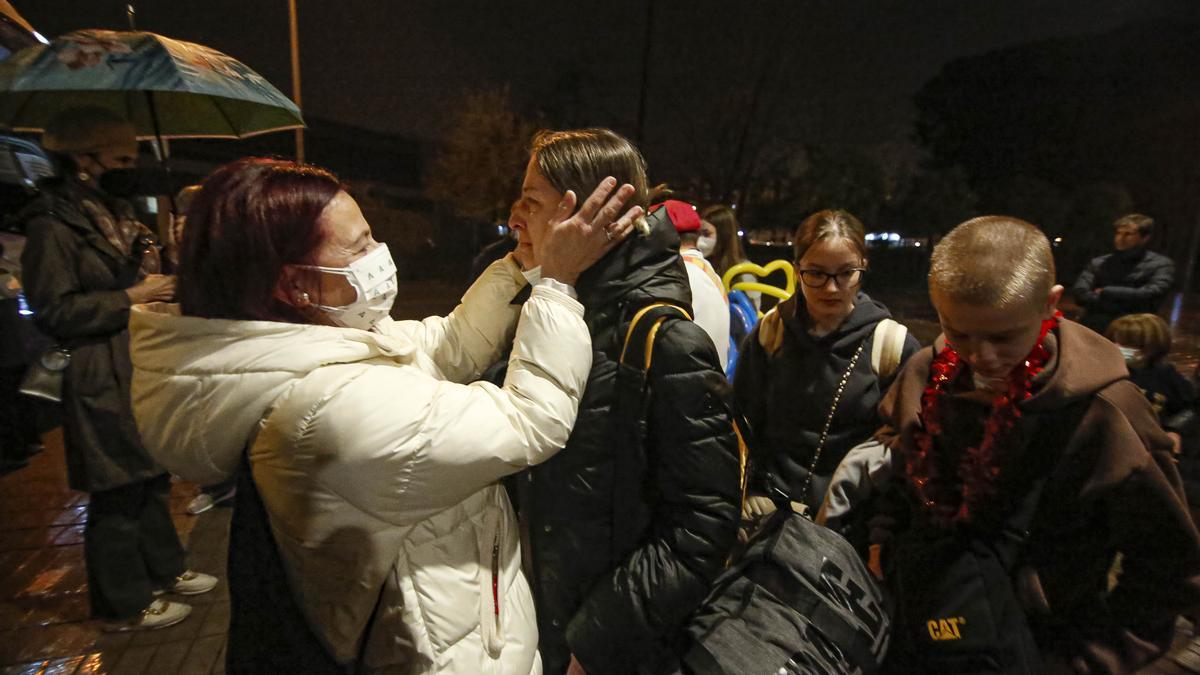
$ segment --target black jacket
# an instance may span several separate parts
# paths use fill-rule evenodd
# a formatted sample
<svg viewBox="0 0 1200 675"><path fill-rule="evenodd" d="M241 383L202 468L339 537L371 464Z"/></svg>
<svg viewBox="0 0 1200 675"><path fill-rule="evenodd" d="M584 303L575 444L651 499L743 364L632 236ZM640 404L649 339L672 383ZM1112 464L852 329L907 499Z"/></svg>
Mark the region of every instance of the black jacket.
<svg viewBox="0 0 1200 675"><path fill-rule="evenodd" d="M563 673L573 652L589 674L651 672L670 660L670 645L685 619L706 596L710 583L722 569L736 536L740 495L737 441L721 397L726 384L713 343L701 328L686 320L670 320L657 335L650 374L644 466L637 485L615 485L615 424L608 413L614 397L617 364L630 318L637 309L659 299L690 306L690 293L676 233L661 211L651 216L652 234L645 239L636 234L579 278L577 289L593 341L593 364L575 427L564 450L519 478L521 517L528 530L541 653L547 673ZM614 522L614 491L630 494L637 503L635 522Z"/></svg>
<svg viewBox="0 0 1200 675"><path fill-rule="evenodd" d="M1080 323L1102 334L1112 320L1123 315L1139 313L1156 313L1174 283L1175 270L1173 260L1163 255L1140 248L1106 255L1094 258L1080 275L1072 289L1077 300L1087 311ZM1103 290L1098 295L1094 290L1098 288Z"/></svg>
<svg viewBox="0 0 1200 675"><path fill-rule="evenodd" d="M71 359L64 378L62 411L69 484L74 489L91 492L111 489L163 474L142 446L131 411L129 386L131 374L128 326L130 301L124 290L136 283L139 261L115 249L77 205L88 189L69 177L43 185L40 197L21 214L28 238L22 256L24 290L38 329L70 349Z"/></svg>
<svg viewBox="0 0 1200 675"><path fill-rule="evenodd" d="M757 441L754 451L754 488L761 491L769 485L783 490L797 501L801 491L840 380L858 348L865 343L862 353L846 385L816 469L817 476L829 477L850 448L870 438L880 423L875 409L895 374L881 382L871 368L871 353L876 325L890 315L886 307L859 292L854 310L836 330L820 338L812 336L806 329L806 307L800 296L781 305L785 329L782 347L774 356L768 356L758 341L758 327L745 339L734 383L738 407L750 423ZM902 355L902 362L920 348L916 339L908 333ZM823 496L810 488L806 503L818 506Z"/></svg>
<svg viewBox="0 0 1200 675"><path fill-rule="evenodd" d="M1197 418L1195 410L1196 404L1196 395L1193 385L1171 364L1163 361L1153 365L1139 368L1129 367L1130 379L1138 386L1149 401L1156 415L1164 429L1187 435L1195 430Z"/></svg>

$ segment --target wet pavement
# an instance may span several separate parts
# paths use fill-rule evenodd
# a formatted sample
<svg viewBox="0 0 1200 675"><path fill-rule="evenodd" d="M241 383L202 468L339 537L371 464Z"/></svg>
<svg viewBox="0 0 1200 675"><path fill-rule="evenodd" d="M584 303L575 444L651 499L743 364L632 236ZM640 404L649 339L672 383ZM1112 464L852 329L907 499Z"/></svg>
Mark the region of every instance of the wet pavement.
<svg viewBox="0 0 1200 675"><path fill-rule="evenodd" d="M224 648L229 608L225 579L225 556L228 543L229 509L217 507L195 518L183 510L198 488L180 481L172 486L171 512L181 539L189 551L189 567L221 577L221 582L214 591L185 599L195 609L181 624L160 630L129 633L105 633L90 616L82 541L88 495L68 489L60 431L56 430L45 436L46 449L31 459L27 467L0 477L0 673L6 675L119 673L123 675L170 673L201 674L224 673Z"/></svg>

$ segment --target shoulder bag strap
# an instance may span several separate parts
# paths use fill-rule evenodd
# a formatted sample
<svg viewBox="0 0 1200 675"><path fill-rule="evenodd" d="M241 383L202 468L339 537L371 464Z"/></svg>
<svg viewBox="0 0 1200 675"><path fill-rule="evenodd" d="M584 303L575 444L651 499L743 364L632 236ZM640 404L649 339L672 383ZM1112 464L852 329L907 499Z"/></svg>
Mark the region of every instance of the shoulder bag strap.
<svg viewBox="0 0 1200 675"><path fill-rule="evenodd" d="M799 508L803 515L811 520L816 515L809 513L805 505L812 481L812 477L825 447L835 414L847 384L864 350L867 340L864 339L855 352L841 378L833 398L810 465L799 495L790 497L793 510Z"/></svg>

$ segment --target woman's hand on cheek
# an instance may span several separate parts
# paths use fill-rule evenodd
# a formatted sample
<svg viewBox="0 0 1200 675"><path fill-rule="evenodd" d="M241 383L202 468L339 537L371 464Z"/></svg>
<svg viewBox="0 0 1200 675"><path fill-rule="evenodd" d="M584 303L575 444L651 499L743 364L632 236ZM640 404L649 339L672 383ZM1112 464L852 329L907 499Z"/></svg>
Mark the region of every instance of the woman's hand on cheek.
<svg viewBox="0 0 1200 675"><path fill-rule="evenodd" d="M542 276L573 285L578 276L624 239L632 231L635 220L643 215L642 207L630 208L624 215L618 216L635 191L632 185L624 184L612 194L617 181L610 177L603 180L579 210L575 212L576 195L568 190L548 224L546 233L539 246L535 247L536 258L542 264Z"/></svg>

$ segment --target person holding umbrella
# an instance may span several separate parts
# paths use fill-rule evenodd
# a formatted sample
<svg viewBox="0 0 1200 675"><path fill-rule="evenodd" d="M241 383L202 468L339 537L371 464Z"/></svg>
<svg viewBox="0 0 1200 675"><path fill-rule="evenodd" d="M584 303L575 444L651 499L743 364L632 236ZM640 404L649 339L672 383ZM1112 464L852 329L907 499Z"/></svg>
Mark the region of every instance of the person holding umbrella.
<svg viewBox="0 0 1200 675"><path fill-rule="evenodd" d="M130 408L129 312L133 304L170 300L174 295L175 277L159 274L161 261L150 230L136 219L132 205L115 194L123 169L133 168L138 156L134 126L106 108L80 107L63 111L46 125L42 143L60 165L60 177L43 181L40 197L21 214L29 238L22 256L25 292L37 326L71 354L64 374L62 413L69 482L72 488L90 493L84 544L92 612L113 630L153 629L172 625L189 616L191 606L155 597L164 591L186 595L207 592L216 585L215 577L190 571L168 510L169 478L143 448Z"/></svg>

